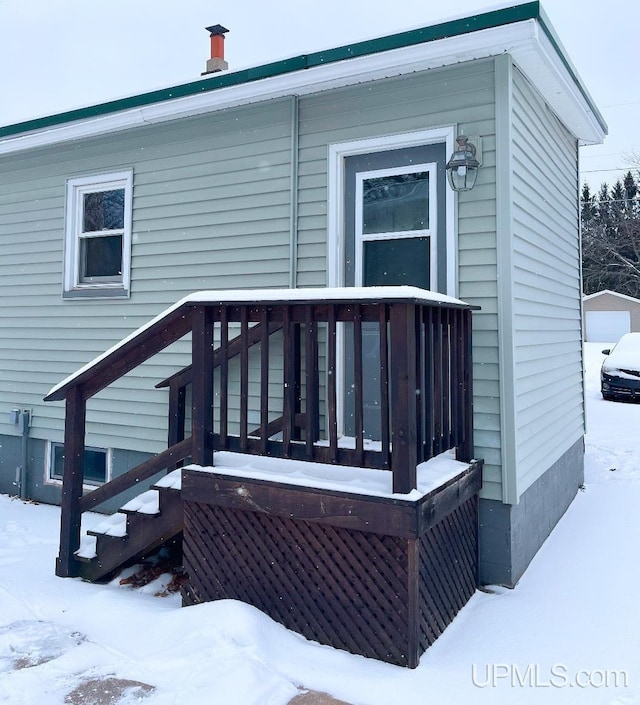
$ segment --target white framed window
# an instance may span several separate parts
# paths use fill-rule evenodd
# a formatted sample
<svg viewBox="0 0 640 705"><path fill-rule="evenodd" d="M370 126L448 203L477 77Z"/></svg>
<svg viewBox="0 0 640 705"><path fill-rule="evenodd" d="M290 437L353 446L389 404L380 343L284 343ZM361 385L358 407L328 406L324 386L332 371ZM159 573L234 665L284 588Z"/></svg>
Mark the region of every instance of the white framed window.
<svg viewBox="0 0 640 705"><path fill-rule="evenodd" d="M133 171L123 171L70 179L67 183L67 192L65 234L64 281L63 297L67 298L84 297L120 297L129 295L130 283L132 194Z"/></svg>
<svg viewBox="0 0 640 705"><path fill-rule="evenodd" d="M437 276L436 197L436 163L427 163L356 173L355 229L355 285L360 286L409 284L427 289L436 289Z"/></svg>
<svg viewBox="0 0 640 705"><path fill-rule="evenodd" d="M84 475L83 486L89 488L99 486L111 480L112 454L111 449L92 447L85 447L84 456ZM63 479L64 449L64 443L49 441L47 445L47 451L45 461L45 482L51 484L61 483Z"/></svg>

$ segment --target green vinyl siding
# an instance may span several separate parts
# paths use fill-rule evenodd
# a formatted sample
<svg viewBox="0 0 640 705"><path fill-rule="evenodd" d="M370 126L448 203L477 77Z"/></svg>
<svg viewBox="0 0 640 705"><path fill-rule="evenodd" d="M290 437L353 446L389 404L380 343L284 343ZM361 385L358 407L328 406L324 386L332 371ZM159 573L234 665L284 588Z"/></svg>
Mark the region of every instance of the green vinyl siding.
<svg viewBox="0 0 640 705"><path fill-rule="evenodd" d="M513 251L512 255L516 433L518 491L521 495L529 486L582 437L584 427L583 408L580 303L580 254L579 249L577 147L576 141L534 91L518 70L514 68L512 94L512 126L511 143L513 163L512 184Z"/></svg>
<svg viewBox="0 0 640 705"><path fill-rule="evenodd" d="M2 380L0 387L0 408L33 408L32 438L62 440L64 409L62 403L42 404L42 398L51 387L186 294L199 289L228 289L287 286L289 281L290 107L288 99L158 125L1 158L0 163L0 295ZM67 178L122 169L133 168L132 286L130 300L62 301L65 185ZM96 446L155 452L166 446L167 390L154 390L154 385L188 363L188 341L181 341L96 396L88 405L88 444ZM7 414L0 414L0 433L16 434Z"/></svg>

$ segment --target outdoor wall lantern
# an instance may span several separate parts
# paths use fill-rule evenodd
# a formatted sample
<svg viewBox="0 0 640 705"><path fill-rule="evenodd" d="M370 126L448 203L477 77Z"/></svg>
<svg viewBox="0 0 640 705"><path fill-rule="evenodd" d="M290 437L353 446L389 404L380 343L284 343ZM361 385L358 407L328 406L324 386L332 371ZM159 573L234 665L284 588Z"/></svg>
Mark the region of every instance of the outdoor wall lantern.
<svg viewBox="0 0 640 705"><path fill-rule="evenodd" d="M456 139L458 146L454 151L446 166L447 175L449 184L453 191L468 191L472 189L475 184L480 163L476 157L476 146L468 141L468 137L461 134Z"/></svg>

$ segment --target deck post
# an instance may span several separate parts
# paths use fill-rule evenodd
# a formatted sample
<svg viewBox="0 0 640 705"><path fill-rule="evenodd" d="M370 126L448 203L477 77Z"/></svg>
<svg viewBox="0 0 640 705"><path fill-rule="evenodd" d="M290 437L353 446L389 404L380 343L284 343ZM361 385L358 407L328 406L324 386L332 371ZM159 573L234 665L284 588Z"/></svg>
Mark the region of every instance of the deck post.
<svg viewBox="0 0 640 705"><path fill-rule="evenodd" d="M391 428L393 492L400 493L410 493L416 486L416 469L418 456L417 439L417 410L418 398L416 365L417 359L416 336L416 305L412 303L398 304L390 306L390 324L391 354L390 370L391 386Z"/></svg>
<svg viewBox="0 0 640 705"><path fill-rule="evenodd" d="M193 372L192 383L192 460L194 464L205 466L213 466L213 447L212 443L213 425L213 332L214 328L209 309L201 305L194 309L192 317L192 368Z"/></svg>
<svg viewBox="0 0 640 705"><path fill-rule="evenodd" d="M420 605L420 539L408 539L406 543L407 553L407 585L408 601L406 606L407 610L407 666L414 669L419 665L420 651L420 618L421 614Z"/></svg>
<svg viewBox="0 0 640 705"><path fill-rule="evenodd" d="M66 401L63 478L63 485L61 505L60 548L56 564L56 575L60 577L75 577L79 575L78 564L74 555L80 546L81 514L80 502L83 490L85 435L86 405L82 386L74 386L67 392Z"/></svg>

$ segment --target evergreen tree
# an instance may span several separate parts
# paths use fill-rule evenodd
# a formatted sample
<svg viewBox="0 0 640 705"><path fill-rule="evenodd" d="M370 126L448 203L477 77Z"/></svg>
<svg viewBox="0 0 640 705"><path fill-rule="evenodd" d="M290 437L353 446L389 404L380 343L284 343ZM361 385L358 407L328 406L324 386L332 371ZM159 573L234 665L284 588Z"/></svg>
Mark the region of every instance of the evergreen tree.
<svg viewBox="0 0 640 705"><path fill-rule="evenodd" d="M595 202L596 196L591 194L589 184L585 182L582 189L581 200L581 219L583 224L589 224L593 218L597 216L597 207Z"/></svg>
<svg viewBox="0 0 640 705"><path fill-rule="evenodd" d="M631 171L628 171L623 180L623 184L625 193L625 198L628 203L633 203L633 201L636 197L638 193L638 185Z"/></svg>
<svg viewBox="0 0 640 705"><path fill-rule="evenodd" d="M588 294L605 289L640 298L640 182L630 170L622 181L618 180L611 189L606 183L602 184L597 194L593 197L587 184L583 185L581 206L582 224L582 252L584 292Z"/></svg>
<svg viewBox="0 0 640 705"><path fill-rule="evenodd" d="M617 180L610 191L609 198L609 217L611 226L617 231L619 228L621 220L625 217L626 207L626 197L624 188L621 181Z"/></svg>

